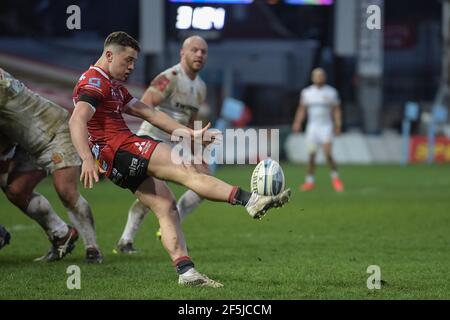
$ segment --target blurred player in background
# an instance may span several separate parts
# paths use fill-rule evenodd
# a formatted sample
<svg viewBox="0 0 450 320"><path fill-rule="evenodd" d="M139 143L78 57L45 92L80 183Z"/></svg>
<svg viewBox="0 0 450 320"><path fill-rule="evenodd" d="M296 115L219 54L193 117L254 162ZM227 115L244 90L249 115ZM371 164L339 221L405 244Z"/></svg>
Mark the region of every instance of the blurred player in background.
<svg viewBox="0 0 450 320"><path fill-rule="evenodd" d="M206 94L206 86L199 74L206 62L208 53L208 47L206 41L198 36L192 36L185 40L180 51L180 63L164 71L153 80L141 99L145 104L156 106L155 109L163 112L171 117L181 124L193 128L194 121L197 120L200 107L205 102ZM124 253L134 253L133 242L138 229L149 210L142 202L136 200L131 207L128 214L128 220L122 235L117 245L117 251ZM204 199L191 190L187 190L178 201L177 206L181 222L196 208ZM171 145L176 144L170 140L170 135L146 121L143 121L137 135L144 135ZM211 174L208 165L204 162L200 165L194 165L198 171L207 174ZM160 239L160 229L156 236Z"/></svg>
<svg viewBox="0 0 450 320"><path fill-rule="evenodd" d="M20 149L14 156L17 164L9 175L4 191L9 200L26 214L37 221L45 228L45 221L39 220L48 218L61 227L59 232L53 235L54 239L60 239L69 230L71 235L63 242L67 245L75 241L77 229L84 238L86 249L86 263L97 263L102 261L102 257L97 245L93 219L90 206L80 194L77 189L80 160L71 142L68 124L69 115L68 111L31 91L21 82L0 68L0 132L6 137L7 141L18 144ZM75 228L64 226L61 220L56 215L47 199L34 191L37 184L45 178L48 173L52 175L55 189L64 206L67 208L68 214ZM56 256L54 246L43 259L52 261Z"/></svg>
<svg viewBox="0 0 450 320"><path fill-rule="evenodd" d="M319 148L322 147L328 164L331 170L331 179L333 188L338 192L342 192L344 188L343 184L339 177L337 166L332 155L332 144L333 136L339 136L341 132L342 119L340 101L338 93L336 89L326 84L326 73L322 68L317 68L312 71L312 85L302 90L299 104L292 127L293 132L300 132L304 120L307 114L308 120L306 130L306 139L309 155L308 169L305 183L300 186L300 190L305 191L313 190L315 183L314 177L315 169L316 154Z"/></svg>
<svg viewBox="0 0 450 320"><path fill-rule="evenodd" d="M168 115L132 97L122 83L127 80L133 69L140 49L137 41L124 32L114 32L106 38L102 55L95 65L90 67L81 77L74 90L75 109L70 120L70 129L73 142L82 160L81 179L85 187L91 188L98 179L99 172L104 172L113 183L123 188L127 188L143 203L154 212L159 222L162 236L161 240L173 263L179 276L178 281L181 285L221 287L221 284L198 272L188 254L184 236L180 226L180 220L173 193L163 180L172 181L183 185L210 200L245 206L249 215L254 218L261 218L270 208L282 206L289 201L290 189L276 196L263 196L245 191L238 187L234 187L218 179L200 172L194 166L184 163L179 155L173 155L171 146L148 137L134 135L127 126L121 113L126 113L148 121L169 134L179 129L187 134L186 138L191 139L202 138L209 126L197 131L182 125Z"/></svg>

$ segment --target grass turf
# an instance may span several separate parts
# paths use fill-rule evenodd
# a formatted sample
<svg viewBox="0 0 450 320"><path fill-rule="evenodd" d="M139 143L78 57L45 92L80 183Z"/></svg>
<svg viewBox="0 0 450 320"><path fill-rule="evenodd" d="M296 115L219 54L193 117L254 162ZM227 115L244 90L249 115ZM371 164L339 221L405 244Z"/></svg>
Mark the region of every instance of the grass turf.
<svg viewBox="0 0 450 320"><path fill-rule="evenodd" d="M294 190L291 202L283 209L270 211L262 221L253 221L242 208L206 201L182 224L190 251L198 270L223 283L226 287L219 289L178 287L176 274L166 253L154 236L158 222L152 214L144 221L134 244L140 250L139 254L127 256L113 254L112 250L122 231L133 196L109 182L101 182L92 190L81 190L92 206L96 222L98 240L105 257L103 265L85 265L81 239L74 252L62 261L54 263L36 263L31 260L47 251L49 243L41 229L0 195L1 222L12 233L12 243L0 251L0 299L450 299L450 293L450 177L450 168L446 166L342 166L341 173L346 189L343 194L336 194L331 188L327 169L319 166L316 189L309 193L299 193L297 184L303 179L304 167L283 164L288 186ZM222 168L217 175L231 183L248 187L252 166ZM384 284L381 290L368 290L366 284L369 275L366 271L369 265L379 265ZM50 180L45 180L38 188L52 203L61 216L67 221L67 215L54 192ZM68 290L66 268L73 263L81 267L81 290ZM185 189L173 185L174 192L179 196Z"/></svg>

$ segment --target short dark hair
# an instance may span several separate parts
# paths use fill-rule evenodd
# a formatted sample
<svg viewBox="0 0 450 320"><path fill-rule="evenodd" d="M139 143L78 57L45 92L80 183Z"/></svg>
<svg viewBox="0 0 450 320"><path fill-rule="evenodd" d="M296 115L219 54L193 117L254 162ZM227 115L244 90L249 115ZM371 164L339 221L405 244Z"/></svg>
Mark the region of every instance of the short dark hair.
<svg viewBox="0 0 450 320"><path fill-rule="evenodd" d="M117 31L108 35L106 39L104 44L104 48L105 48L110 45L114 44L119 45L125 47L130 47L134 49L139 52L140 50L139 44L138 41L125 32L121 31Z"/></svg>

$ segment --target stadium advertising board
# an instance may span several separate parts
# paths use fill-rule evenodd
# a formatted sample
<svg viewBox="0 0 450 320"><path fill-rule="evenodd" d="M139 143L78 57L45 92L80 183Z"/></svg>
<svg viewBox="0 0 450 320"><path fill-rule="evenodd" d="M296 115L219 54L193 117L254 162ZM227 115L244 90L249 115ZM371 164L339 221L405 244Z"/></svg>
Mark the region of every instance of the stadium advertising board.
<svg viewBox="0 0 450 320"><path fill-rule="evenodd" d="M410 145L409 160L414 163L426 162L428 158L428 138L424 136L413 136L410 141ZM450 162L450 138L446 137L436 137L434 149L434 162L443 163Z"/></svg>

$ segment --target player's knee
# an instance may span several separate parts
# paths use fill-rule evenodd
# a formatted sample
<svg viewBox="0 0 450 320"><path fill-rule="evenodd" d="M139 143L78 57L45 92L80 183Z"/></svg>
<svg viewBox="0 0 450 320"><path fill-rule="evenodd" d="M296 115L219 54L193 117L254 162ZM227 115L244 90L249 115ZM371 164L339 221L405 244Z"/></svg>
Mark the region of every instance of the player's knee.
<svg viewBox="0 0 450 320"><path fill-rule="evenodd" d="M176 174L175 179L176 177L176 182L178 182L182 184L186 184L189 180L194 179L199 173L197 169L196 169L194 165L184 163L176 167Z"/></svg>
<svg viewBox="0 0 450 320"><path fill-rule="evenodd" d="M4 191L6 196L9 201L15 205L20 208L26 208L28 201L31 197L31 192L27 190L23 190L23 189L17 186L13 185L10 185L6 187L5 186Z"/></svg>

